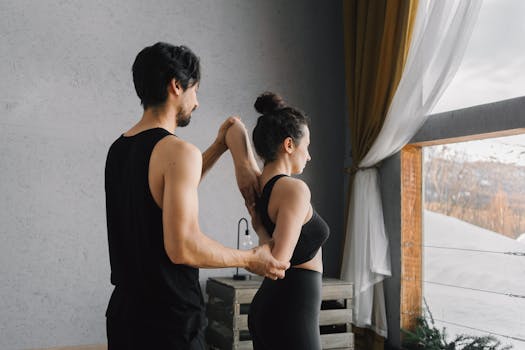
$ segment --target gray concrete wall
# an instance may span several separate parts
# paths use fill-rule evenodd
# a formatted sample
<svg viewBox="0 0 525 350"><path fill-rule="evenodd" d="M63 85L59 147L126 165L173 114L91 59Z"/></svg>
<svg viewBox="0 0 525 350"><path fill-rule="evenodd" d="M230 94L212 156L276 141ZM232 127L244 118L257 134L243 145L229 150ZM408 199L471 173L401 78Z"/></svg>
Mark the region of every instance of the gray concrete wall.
<svg viewBox="0 0 525 350"><path fill-rule="evenodd" d="M525 97L521 97L433 115L432 115L410 142L412 143L448 139L516 129L525 128ZM390 244L392 267L392 277L385 280L385 293L389 331L387 348L398 349L400 346L400 319L401 255L401 222L400 153L397 153L384 161L380 169L381 187L385 225Z"/></svg>
<svg viewBox="0 0 525 350"><path fill-rule="evenodd" d="M222 120L230 114L240 114L250 130L255 124L254 99L263 90L280 92L291 103L308 112L312 119L312 163L303 176L311 185L314 205L332 226L332 236L326 247L325 260L327 274L336 275L343 221L344 89L344 71L340 1L323 2L311 0L277 1L212 0L198 1L64 1L54 0L44 1L5 0L0 3L0 108L1 112L0 127L0 234L2 238L0 249L0 349L19 349L105 342L104 312L111 291L106 236L103 182L104 161L108 147L117 136L140 118L141 108L133 88L130 70L134 58L140 49L157 41L188 45L202 58L203 78L199 93L201 108L195 113L191 126L177 133L203 149L212 141ZM200 190L200 218L203 231L228 246L235 246L238 219L247 214L235 184L231 158L226 155L205 179ZM203 281L210 275L230 275L233 270L203 270L200 277Z"/></svg>

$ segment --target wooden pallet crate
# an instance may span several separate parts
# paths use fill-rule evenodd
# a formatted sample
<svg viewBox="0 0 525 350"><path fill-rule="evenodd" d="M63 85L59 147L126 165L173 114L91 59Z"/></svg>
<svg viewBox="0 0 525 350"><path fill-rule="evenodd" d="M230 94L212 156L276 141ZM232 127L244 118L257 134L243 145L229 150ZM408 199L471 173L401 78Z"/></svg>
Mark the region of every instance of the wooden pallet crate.
<svg viewBox="0 0 525 350"><path fill-rule="evenodd" d="M206 334L207 341L211 349L230 350L252 350L253 348L248 329L248 313L250 304L262 282L262 278L253 275L251 280L242 281L234 280L230 277L221 277L209 278L206 285L206 291L208 295L207 314L209 323ZM323 278L322 295L322 303L319 322L320 323L321 339L323 349L354 349L354 339L351 327L353 287L351 283L331 278Z"/></svg>

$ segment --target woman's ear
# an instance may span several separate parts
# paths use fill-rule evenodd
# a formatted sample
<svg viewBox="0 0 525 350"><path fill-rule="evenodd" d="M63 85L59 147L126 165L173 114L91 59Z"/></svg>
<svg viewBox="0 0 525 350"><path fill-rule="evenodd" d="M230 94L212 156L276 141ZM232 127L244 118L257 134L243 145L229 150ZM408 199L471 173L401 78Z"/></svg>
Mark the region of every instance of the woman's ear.
<svg viewBox="0 0 525 350"><path fill-rule="evenodd" d="M293 152L295 146L294 143L293 139L291 137L287 137L283 142L283 144L285 152L289 153L289 154Z"/></svg>

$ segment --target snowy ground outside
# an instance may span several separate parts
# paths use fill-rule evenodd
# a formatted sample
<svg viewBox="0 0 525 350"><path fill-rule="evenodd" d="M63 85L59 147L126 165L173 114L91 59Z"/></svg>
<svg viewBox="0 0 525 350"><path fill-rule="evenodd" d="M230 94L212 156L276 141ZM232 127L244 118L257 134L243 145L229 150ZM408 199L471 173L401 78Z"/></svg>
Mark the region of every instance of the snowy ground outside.
<svg viewBox="0 0 525 350"><path fill-rule="evenodd" d="M423 280L430 283L423 283L423 293L434 317L438 328L446 327L448 336L459 334L487 334L471 329L475 328L510 337L496 336L504 344L511 344L515 350L525 350L525 341L510 338L525 339L525 298L507 296L496 293L506 293L525 296L525 257L502 254L435 248L436 247L448 247L499 252L525 252L525 242L520 242L454 218L424 210L424 224ZM464 289L441 285L442 284L472 288ZM478 291L470 289L480 289L494 293ZM463 325L472 328L466 328L458 325Z"/></svg>

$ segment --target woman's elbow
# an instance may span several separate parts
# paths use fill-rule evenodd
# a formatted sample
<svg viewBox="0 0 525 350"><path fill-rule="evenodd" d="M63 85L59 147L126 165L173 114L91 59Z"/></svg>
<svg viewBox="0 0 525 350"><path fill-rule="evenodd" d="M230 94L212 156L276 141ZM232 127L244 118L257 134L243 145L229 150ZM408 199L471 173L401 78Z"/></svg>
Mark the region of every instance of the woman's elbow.
<svg viewBox="0 0 525 350"><path fill-rule="evenodd" d="M275 259L279 261L288 261L288 263L291 259L293 254L293 250L292 252L282 251L278 249L272 249L272 254Z"/></svg>
<svg viewBox="0 0 525 350"><path fill-rule="evenodd" d="M225 139L226 143L228 147L231 147L235 141L236 140L244 138L247 134L246 128L242 122L238 121L231 125L226 132Z"/></svg>

